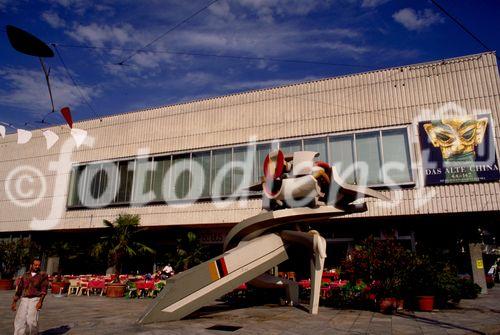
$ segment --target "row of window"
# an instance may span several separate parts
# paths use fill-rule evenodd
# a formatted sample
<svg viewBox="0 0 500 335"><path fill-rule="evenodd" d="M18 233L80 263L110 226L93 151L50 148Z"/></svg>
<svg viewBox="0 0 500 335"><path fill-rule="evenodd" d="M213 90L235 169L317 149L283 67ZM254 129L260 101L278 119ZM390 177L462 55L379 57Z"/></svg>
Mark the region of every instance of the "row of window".
<svg viewBox="0 0 500 335"><path fill-rule="evenodd" d="M273 142L181 154L157 156L74 166L71 174L68 207L100 207L112 205L135 204L182 199L191 200L214 197L224 197L248 193L245 188L257 182L262 174L262 165L266 156L271 150L279 148L286 153L304 150L320 152L319 159L326 161L335 166L339 173L348 183L373 186L401 184L413 182L412 171L407 128L398 128L331 136L277 141Z"/></svg>

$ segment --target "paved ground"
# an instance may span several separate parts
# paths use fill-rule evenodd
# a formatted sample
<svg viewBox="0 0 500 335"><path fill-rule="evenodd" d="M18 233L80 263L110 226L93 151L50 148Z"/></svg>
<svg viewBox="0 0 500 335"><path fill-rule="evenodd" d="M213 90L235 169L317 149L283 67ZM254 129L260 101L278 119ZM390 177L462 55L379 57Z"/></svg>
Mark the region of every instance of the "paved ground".
<svg viewBox="0 0 500 335"><path fill-rule="evenodd" d="M44 335L55 334L111 334L115 335L142 334L262 334L270 335L283 334L412 334L500 334L500 284L488 294L475 300L463 300L457 309L429 313L419 312L407 312L392 316L367 311L347 310L339 310L323 307L318 316L311 316L299 308L272 306L263 306L235 309L222 304L216 304L187 319L181 321L142 326L136 325L135 321L151 300L141 300L115 299L97 296L67 297L58 298L54 296L47 297L40 319L40 329ZM14 314L9 308L13 291L0 291L0 334L12 334ZM218 325L242 327L234 332L207 329Z"/></svg>

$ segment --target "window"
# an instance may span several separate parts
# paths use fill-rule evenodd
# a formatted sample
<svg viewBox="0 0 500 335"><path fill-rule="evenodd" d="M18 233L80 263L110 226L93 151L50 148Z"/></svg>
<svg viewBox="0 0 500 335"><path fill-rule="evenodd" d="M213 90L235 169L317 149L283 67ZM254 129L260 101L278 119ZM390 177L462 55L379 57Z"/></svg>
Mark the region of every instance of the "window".
<svg viewBox="0 0 500 335"><path fill-rule="evenodd" d="M325 163L328 159L327 152L327 148L326 137L322 137L324 138L317 138L305 139L304 142L304 150L307 151L312 151L317 152L320 154L317 160L325 161Z"/></svg>
<svg viewBox="0 0 500 335"><path fill-rule="evenodd" d="M254 182L259 182L261 177L264 175L263 168L263 166L265 158L271 150L271 144L259 144L261 145L257 145L256 154L256 156L254 168Z"/></svg>
<svg viewBox="0 0 500 335"><path fill-rule="evenodd" d="M151 192L152 188L152 173L153 164L151 158L140 158L135 161L135 167L133 185L133 194L132 198L134 203L140 203L144 204L152 200Z"/></svg>
<svg viewBox="0 0 500 335"><path fill-rule="evenodd" d="M162 201L167 199L169 195L171 182L170 177L171 156L163 156L159 157L154 157L153 172L152 189L154 193L153 201Z"/></svg>
<svg viewBox="0 0 500 335"><path fill-rule="evenodd" d="M85 185L85 166L77 166L72 168L70 180L70 187L68 197L68 207L73 207L82 206L84 197Z"/></svg>
<svg viewBox="0 0 500 335"><path fill-rule="evenodd" d="M364 132L353 134L334 136L329 137L330 149L329 163L335 166L339 174L347 183L364 185L399 184L412 182L411 163L407 130L406 128L397 128L371 132Z"/></svg>
<svg viewBox="0 0 500 335"><path fill-rule="evenodd" d="M189 153L184 155L179 155L173 157L171 169L171 182L173 186L173 192L170 192L167 200L171 200L184 199L188 195L190 184L190 157Z"/></svg>
<svg viewBox="0 0 500 335"><path fill-rule="evenodd" d="M232 156L231 149L225 149L221 150L214 150L212 153L212 176L211 180L212 184L212 196L219 196L230 195L232 192L231 178L232 180L231 172L232 168L231 164L232 160Z"/></svg>
<svg viewBox="0 0 500 335"><path fill-rule="evenodd" d="M409 147L408 138L406 129L394 129L392 130L388 130L382 131L383 154L384 166L383 175L386 182L392 181L394 183L403 183L412 180L411 171Z"/></svg>
<svg viewBox="0 0 500 335"><path fill-rule="evenodd" d="M252 146L248 147L242 147L234 148L233 153L233 192L237 192L239 194L248 192L244 189L255 183L254 182L259 178L254 175L254 171L252 165L248 166L247 162L251 162L254 160L256 153L256 146Z"/></svg>
<svg viewBox="0 0 500 335"><path fill-rule="evenodd" d="M92 207L108 206L110 204L118 205L147 203L151 201L167 201L177 199L195 200L201 198L260 193L247 191L248 186L259 182L263 174L263 163L268 153L278 147L287 154L302 150L319 152L319 160L327 161L334 166L339 174L347 183L375 186L413 183L412 166L407 128L401 127L345 134L277 141L249 146L242 146L173 155L138 158L134 160L122 160L114 162L94 163L72 167L67 204L68 208L85 206Z"/></svg>
<svg viewBox="0 0 500 335"><path fill-rule="evenodd" d="M379 132L371 132L367 133L355 134L357 163L356 169L358 178L358 184L365 185L382 184L382 172L381 174L382 160L380 150L380 145L379 141L380 139Z"/></svg>
<svg viewBox="0 0 500 335"><path fill-rule="evenodd" d="M118 164L118 177L117 192L115 198L115 203L125 203L130 202L131 198L132 188L134 169L134 161L119 161Z"/></svg>
<svg viewBox="0 0 500 335"><path fill-rule="evenodd" d="M294 140L292 141L280 142L279 146L281 151L283 151L284 154L293 154L293 152L300 151L302 151L302 145L301 140Z"/></svg>
<svg viewBox="0 0 500 335"><path fill-rule="evenodd" d="M205 152L197 152L192 154L192 162L194 163L192 166L192 186L191 184L193 194L198 195L201 197L208 197L210 194L210 186L211 182L210 175L210 155L210 151Z"/></svg>
<svg viewBox="0 0 500 335"><path fill-rule="evenodd" d="M354 152L354 139L353 135L347 135L343 136L329 137L330 147L329 164L335 167L340 176L348 183L352 184L356 184L356 179L354 161L355 163Z"/></svg>

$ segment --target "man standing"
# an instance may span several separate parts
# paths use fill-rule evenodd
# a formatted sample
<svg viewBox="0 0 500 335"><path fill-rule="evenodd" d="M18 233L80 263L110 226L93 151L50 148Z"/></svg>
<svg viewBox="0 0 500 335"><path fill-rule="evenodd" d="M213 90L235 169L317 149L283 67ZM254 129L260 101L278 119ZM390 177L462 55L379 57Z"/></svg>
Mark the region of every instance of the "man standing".
<svg viewBox="0 0 500 335"><path fill-rule="evenodd" d="M11 308L16 312L16 304L19 299L21 300L19 307L17 311L14 323L14 335L24 335L27 330L29 334L38 334L38 313L42 306L45 295L46 297L48 286L48 276L45 272L41 272L41 261L38 259L34 259L30 267L30 270L22 276L16 289Z"/></svg>

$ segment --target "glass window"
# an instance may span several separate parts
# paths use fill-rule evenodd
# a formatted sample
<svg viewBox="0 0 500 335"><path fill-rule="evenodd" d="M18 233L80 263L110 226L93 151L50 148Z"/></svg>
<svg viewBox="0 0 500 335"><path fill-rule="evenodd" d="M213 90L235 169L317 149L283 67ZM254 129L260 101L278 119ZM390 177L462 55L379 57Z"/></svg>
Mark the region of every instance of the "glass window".
<svg viewBox="0 0 500 335"><path fill-rule="evenodd" d="M243 193L247 193L246 188L253 184L257 177L253 177L253 167L256 153L256 149L255 145L250 147L238 147L234 149L233 154L233 192Z"/></svg>
<svg viewBox="0 0 500 335"><path fill-rule="evenodd" d="M197 152L192 154L192 159L193 163L199 164L197 169L192 167L192 185L191 185L193 193L202 197L208 197L210 194L210 151L205 152ZM201 171L197 170L201 167Z"/></svg>
<svg viewBox="0 0 500 335"><path fill-rule="evenodd" d="M329 137L330 147L329 164L335 167L340 176L348 183L352 184L356 184L354 164L355 160L354 155L354 139L353 135L342 135L342 136Z"/></svg>
<svg viewBox="0 0 500 335"><path fill-rule="evenodd" d="M225 149L221 150L214 150L212 153L212 180L211 178L212 186L212 195L217 196L230 195L232 192L232 188L231 184L232 156L231 149Z"/></svg>
<svg viewBox="0 0 500 335"><path fill-rule="evenodd" d="M70 186L68 196L68 207L81 206L83 203L85 188L85 176L83 172L85 171L85 166L77 166L72 168L70 180Z"/></svg>
<svg viewBox="0 0 500 335"><path fill-rule="evenodd" d="M383 153L384 161L383 175L385 183L400 183L412 181L411 172L411 161L409 151L409 146L406 127L405 129L400 129L386 130L382 132Z"/></svg>
<svg viewBox="0 0 500 335"><path fill-rule="evenodd" d="M370 132L366 133L356 134L357 174L358 184L363 185L381 184L382 182L381 164L380 141L379 132Z"/></svg>
<svg viewBox="0 0 500 335"><path fill-rule="evenodd" d="M116 191L116 178L117 168L115 163L112 162L102 163L100 173L101 175L99 189L99 196L98 203L103 206L108 205L113 201Z"/></svg>
<svg viewBox="0 0 500 335"><path fill-rule="evenodd" d="M171 169L171 181L174 187L173 189L173 193L170 194L169 199L185 199L189 192L190 182L190 158L189 154L182 155L174 156Z"/></svg>
<svg viewBox="0 0 500 335"><path fill-rule="evenodd" d="M132 198L134 203L146 203L152 200L150 192L152 188L152 158L138 158L135 163L135 169L133 185L133 194Z"/></svg>
<svg viewBox="0 0 500 335"><path fill-rule="evenodd" d="M98 199L100 196L101 167L101 164L92 164L87 166L87 179L84 202L85 206L89 206L92 207L98 205Z"/></svg>
<svg viewBox="0 0 500 335"><path fill-rule="evenodd" d="M159 201L165 200L169 197L169 193L171 188L170 177L169 173L171 164L171 156L163 156L159 157L154 157L154 161L153 170L154 168L152 186L153 184L154 199L152 200Z"/></svg>
<svg viewBox="0 0 500 335"><path fill-rule="evenodd" d="M294 140L292 141L280 142L279 146L281 151L283 151L284 154L293 154L293 152L300 151L302 151L302 145L301 140Z"/></svg>
<svg viewBox="0 0 500 335"><path fill-rule="evenodd" d="M256 156L254 168L254 182L258 182L260 181L260 177L264 176L263 167L264 162L265 158L269 153L271 150L271 144L259 144L261 145L257 145L256 154Z"/></svg>
<svg viewBox="0 0 500 335"><path fill-rule="evenodd" d="M118 190L115 199L115 203L125 203L130 202L132 189L134 171L133 170L134 165L134 161L119 161L118 164L118 176L119 184L117 185Z"/></svg>
<svg viewBox="0 0 500 335"><path fill-rule="evenodd" d="M323 138L317 138L305 139L304 142L304 150L307 151L312 151L317 152L321 155L315 160L328 161L326 137L321 137Z"/></svg>

